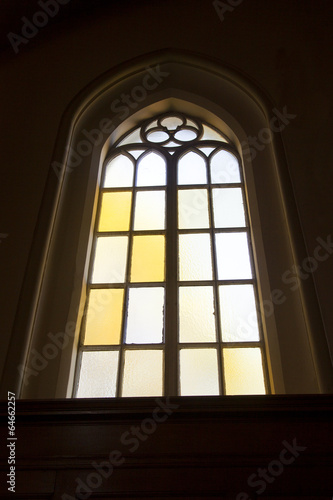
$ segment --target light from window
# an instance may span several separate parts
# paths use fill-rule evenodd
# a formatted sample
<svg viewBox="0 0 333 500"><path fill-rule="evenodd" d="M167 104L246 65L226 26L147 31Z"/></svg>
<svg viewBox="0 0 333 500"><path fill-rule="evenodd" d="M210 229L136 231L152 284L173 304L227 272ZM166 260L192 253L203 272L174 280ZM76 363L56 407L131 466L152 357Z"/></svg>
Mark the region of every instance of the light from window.
<svg viewBox="0 0 333 500"><path fill-rule="evenodd" d="M86 301L86 313L82 320L75 393L76 397L132 397L136 396L265 394L267 390L264 350L260 322L257 312L257 293L245 199L243 176L237 151L227 138L212 127L178 113L163 115L147 122L125 136L110 152L103 169Z"/></svg>

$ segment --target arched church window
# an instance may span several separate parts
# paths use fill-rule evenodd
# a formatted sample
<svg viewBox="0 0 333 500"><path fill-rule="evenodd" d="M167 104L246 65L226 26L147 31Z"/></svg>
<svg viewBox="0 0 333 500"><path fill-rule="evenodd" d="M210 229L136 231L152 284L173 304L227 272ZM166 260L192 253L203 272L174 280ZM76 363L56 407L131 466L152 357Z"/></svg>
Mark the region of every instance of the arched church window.
<svg viewBox="0 0 333 500"><path fill-rule="evenodd" d="M87 288L85 310L82 321L74 391L75 397L131 397L135 396L264 394L269 391L264 344L258 303L258 295L241 158L231 140L215 128L193 117L177 112L170 112L147 120L121 137L109 152L103 166Z"/></svg>

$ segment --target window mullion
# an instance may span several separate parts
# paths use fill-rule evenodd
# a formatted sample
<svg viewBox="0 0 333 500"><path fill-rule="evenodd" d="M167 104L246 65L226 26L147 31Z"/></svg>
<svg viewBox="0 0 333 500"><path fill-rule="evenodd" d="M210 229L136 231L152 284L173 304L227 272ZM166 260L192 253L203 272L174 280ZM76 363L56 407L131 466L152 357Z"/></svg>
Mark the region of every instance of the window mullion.
<svg viewBox="0 0 333 500"><path fill-rule="evenodd" d="M177 178L176 169L177 165L176 160L173 156L167 155L167 207L166 248L166 295L165 320L165 396L177 395L178 391L178 358L177 347L178 325L178 304L177 281L178 254L177 243Z"/></svg>

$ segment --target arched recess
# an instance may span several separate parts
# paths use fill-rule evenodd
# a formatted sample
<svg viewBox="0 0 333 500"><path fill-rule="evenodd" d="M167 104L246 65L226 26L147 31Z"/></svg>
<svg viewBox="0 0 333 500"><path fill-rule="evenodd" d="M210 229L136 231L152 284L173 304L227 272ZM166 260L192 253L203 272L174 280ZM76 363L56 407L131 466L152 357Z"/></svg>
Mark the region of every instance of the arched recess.
<svg viewBox="0 0 333 500"><path fill-rule="evenodd" d="M269 369L273 393L311 393L332 391L331 364L313 281L304 279L294 291L282 279L283 275L306 256L305 248L280 134L274 130L282 130L286 123L281 122L273 104L255 86L234 70L210 60L187 53L165 50L130 62L105 74L74 99L65 114L60 127L41 211L8 355L3 386L5 390L16 381L16 392L24 398L70 397L79 328L74 328L84 296L82 285L85 279L96 203L96 194L102 164L109 147L124 133L140 121L170 110L180 110L214 125L229 136L243 156L247 196L255 246L254 251L259 283L260 300L265 304L263 318ZM260 133L266 140L254 154L249 155L248 137L258 137ZM264 129L273 129L270 138L262 133ZM271 293L275 289L274 302Z"/></svg>

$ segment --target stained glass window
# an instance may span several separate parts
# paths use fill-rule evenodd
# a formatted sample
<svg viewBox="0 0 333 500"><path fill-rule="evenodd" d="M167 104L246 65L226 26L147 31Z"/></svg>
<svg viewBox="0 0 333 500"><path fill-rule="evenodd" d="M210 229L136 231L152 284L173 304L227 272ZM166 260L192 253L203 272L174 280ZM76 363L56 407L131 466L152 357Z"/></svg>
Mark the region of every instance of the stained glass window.
<svg viewBox="0 0 333 500"><path fill-rule="evenodd" d="M269 389L254 267L241 160L236 148L228 138L215 128L192 117L170 112L146 121L120 139L110 150L103 168L87 288L85 313L81 323L80 350L78 358L75 391L76 397L129 397L136 396L265 394Z"/></svg>

